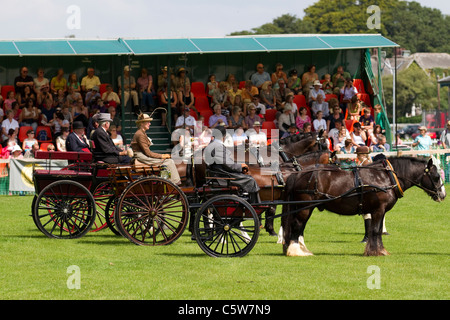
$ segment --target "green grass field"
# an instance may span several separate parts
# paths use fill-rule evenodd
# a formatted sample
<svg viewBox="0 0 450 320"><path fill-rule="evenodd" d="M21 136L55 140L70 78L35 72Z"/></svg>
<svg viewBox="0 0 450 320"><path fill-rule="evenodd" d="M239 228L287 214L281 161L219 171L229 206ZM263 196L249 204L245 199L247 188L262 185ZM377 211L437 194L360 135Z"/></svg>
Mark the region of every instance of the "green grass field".
<svg viewBox="0 0 450 320"><path fill-rule="evenodd" d="M421 190L414 188L407 191L405 196L387 216L386 224L391 235L384 238L385 247L392 255L383 257L363 257L364 245L360 243L363 235L363 221L360 216L344 217L327 212L314 211L305 231L305 242L315 256L294 258L283 257L281 245L276 243L276 239L263 231L254 249L244 258L224 259L212 258L203 253L187 231L174 244L163 247L139 247L107 230L89 234L78 240L58 240L46 238L35 226L29 214L32 196L0 196L0 299L33 300L39 299L110 300L146 299L183 300L240 300L366 299L450 299L449 272L449 199L441 203L434 202ZM68 273L69 266L78 266L81 274L80 289L69 289L67 282L72 273ZM370 265L379 268L380 289L369 289L367 281L371 279ZM276 223L277 231L280 219Z"/></svg>

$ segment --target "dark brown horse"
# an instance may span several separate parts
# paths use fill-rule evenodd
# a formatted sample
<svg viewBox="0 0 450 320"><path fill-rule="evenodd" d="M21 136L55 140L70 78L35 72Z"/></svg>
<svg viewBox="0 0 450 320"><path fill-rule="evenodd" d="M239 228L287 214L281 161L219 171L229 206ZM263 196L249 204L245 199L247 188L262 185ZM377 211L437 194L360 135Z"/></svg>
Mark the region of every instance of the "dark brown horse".
<svg viewBox="0 0 450 320"><path fill-rule="evenodd" d="M283 238L283 249L287 256L305 256L313 254L306 248L303 236L306 224L316 206L321 211L325 209L341 215L372 214L372 221L364 254L368 256L389 255L382 244L382 222L386 212L390 211L404 191L414 186L421 188L436 201L442 201L446 195L443 183L436 167L432 162L409 157L394 157L389 159L395 173L388 169L385 160L379 160L367 166L344 170L336 166L326 165L306 168L301 172L290 175L286 183L286 201L302 202L284 204L283 212L291 212L282 216Z"/></svg>

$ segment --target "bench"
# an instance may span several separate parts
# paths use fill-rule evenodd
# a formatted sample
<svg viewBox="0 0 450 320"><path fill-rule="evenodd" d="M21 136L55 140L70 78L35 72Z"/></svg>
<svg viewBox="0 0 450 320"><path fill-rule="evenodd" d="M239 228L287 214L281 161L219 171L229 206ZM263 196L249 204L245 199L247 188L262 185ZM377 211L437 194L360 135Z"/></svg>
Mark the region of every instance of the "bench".
<svg viewBox="0 0 450 320"><path fill-rule="evenodd" d="M47 151L37 151L35 154L35 159L54 160L65 160L81 162L88 162L92 161L93 157L92 153L84 152L73 152L55 151L51 152Z"/></svg>

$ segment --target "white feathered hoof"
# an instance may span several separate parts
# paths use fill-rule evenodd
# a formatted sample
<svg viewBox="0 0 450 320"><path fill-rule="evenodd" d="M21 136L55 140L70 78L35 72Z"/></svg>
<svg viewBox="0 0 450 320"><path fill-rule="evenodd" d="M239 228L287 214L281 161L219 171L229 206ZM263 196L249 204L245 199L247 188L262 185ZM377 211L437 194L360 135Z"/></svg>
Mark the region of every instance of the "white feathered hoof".
<svg viewBox="0 0 450 320"><path fill-rule="evenodd" d="M288 247L286 252L286 256L296 257L303 256L309 256L313 254L308 250L309 251L304 251L302 248L303 246L306 250L306 247L298 242L294 241L291 241Z"/></svg>

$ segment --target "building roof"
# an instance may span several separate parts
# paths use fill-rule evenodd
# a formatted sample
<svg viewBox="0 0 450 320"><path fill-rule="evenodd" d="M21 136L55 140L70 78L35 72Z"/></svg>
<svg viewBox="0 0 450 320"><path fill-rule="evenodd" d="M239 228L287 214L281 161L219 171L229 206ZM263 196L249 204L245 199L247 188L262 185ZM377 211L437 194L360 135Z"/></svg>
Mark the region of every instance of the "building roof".
<svg viewBox="0 0 450 320"><path fill-rule="evenodd" d="M289 35L267 35L233 36L218 38L188 38L166 39L126 39L122 38L114 39L43 39L21 40L6 40L0 41L0 56L31 56L36 55L40 56L51 55L151 55L174 54L194 54L240 52L262 52L295 51L336 50L386 47L398 47L398 45L378 34L339 34L335 35L305 34L293 34Z"/></svg>

